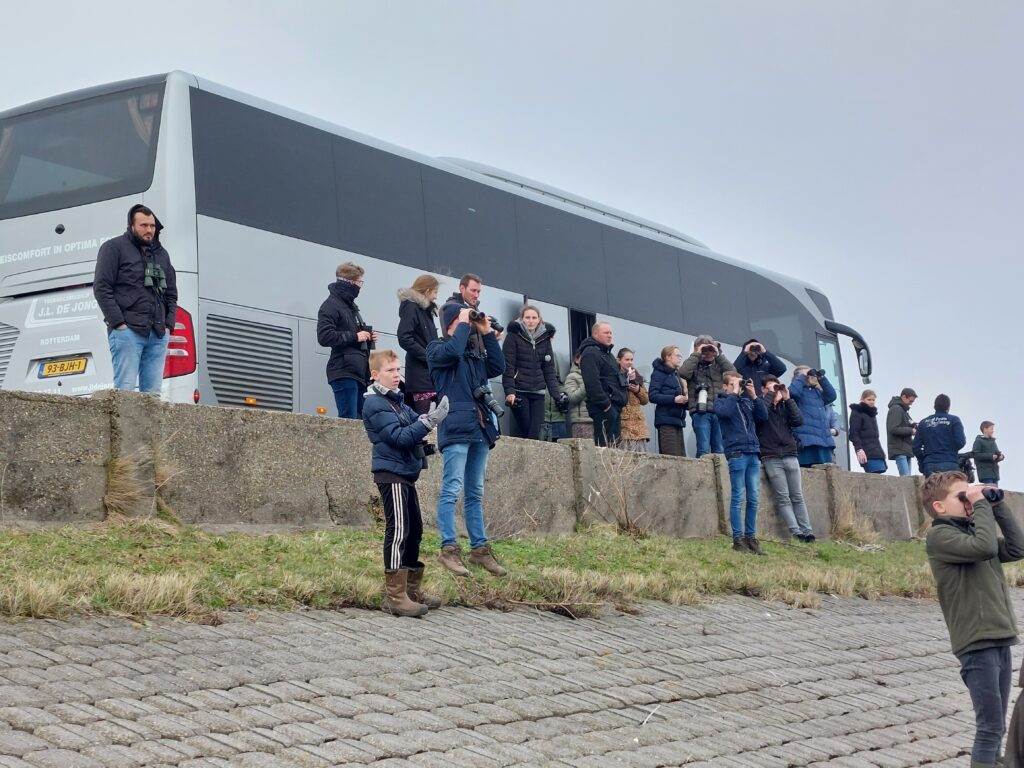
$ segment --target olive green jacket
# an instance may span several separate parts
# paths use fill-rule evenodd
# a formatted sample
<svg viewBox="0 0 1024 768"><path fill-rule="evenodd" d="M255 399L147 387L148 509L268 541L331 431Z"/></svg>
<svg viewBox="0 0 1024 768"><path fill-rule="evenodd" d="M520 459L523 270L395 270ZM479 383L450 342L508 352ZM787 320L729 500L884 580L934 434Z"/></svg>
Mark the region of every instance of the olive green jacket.
<svg viewBox="0 0 1024 768"><path fill-rule="evenodd" d="M975 439L972 450L979 481L982 479L999 481L1000 475L998 462L993 460L993 456L1000 453L995 438L989 438L979 434Z"/></svg>
<svg viewBox="0 0 1024 768"><path fill-rule="evenodd" d="M926 551L935 580L940 605L949 631L952 651L958 655L976 643L997 640L1014 640L1019 634L1009 591L1001 563L1024 559L1024 533L1004 501L993 506L983 499L973 505L973 522L963 518L940 517L935 519L926 536Z"/></svg>

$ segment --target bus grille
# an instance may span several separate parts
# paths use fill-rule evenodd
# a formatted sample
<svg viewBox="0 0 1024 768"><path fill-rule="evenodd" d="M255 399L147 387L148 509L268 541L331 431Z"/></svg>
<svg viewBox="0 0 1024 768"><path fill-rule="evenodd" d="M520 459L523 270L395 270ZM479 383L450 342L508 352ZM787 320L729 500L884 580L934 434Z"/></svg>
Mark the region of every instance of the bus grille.
<svg viewBox="0 0 1024 768"><path fill-rule="evenodd" d="M206 366L219 405L244 406L247 398L254 398L256 408L290 412L293 408L293 335L291 329L222 316L208 315L206 319Z"/></svg>
<svg viewBox="0 0 1024 768"><path fill-rule="evenodd" d="M15 327L0 323L0 387L2 387L4 382L7 371L19 334L19 330Z"/></svg>

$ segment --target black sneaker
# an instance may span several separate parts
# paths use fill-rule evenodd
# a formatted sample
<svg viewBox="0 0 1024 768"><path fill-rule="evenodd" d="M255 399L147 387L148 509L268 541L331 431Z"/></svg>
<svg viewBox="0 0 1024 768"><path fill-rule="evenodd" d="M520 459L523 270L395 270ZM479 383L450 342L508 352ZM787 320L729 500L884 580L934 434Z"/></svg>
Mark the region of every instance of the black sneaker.
<svg viewBox="0 0 1024 768"><path fill-rule="evenodd" d="M800 537L801 541L805 543L813 543L817 540L813 534L808 534Z"/></svg>
<svg viewBox="0 0 1024 768"><path fill-rule="evenodd" d="M748 547L744 538L740 537L734 537L733 539L732 550L743 553L749 553L750 551Z"/></svg>

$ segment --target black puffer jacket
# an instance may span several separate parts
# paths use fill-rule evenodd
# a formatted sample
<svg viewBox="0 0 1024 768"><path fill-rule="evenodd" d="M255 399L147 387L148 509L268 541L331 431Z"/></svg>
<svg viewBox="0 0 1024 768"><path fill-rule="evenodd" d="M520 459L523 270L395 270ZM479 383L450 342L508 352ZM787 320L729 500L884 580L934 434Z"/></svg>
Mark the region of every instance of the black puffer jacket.
<svg viewBox="0 0 1024 768"><path fill-rule="evenodd" d="M855 403L850 405L849 439L853 443L855 450L864 450L868 460L886 460L886 455L881 446L879 429L877 421L877 408L863 403Z"/></svg>
<svg viewBox="0 0 1024 768"><path fill-rule="evenodd" d="M587 408L591 411L605 411L610 404L621 410L627 403L628 393L626 373L622 372L615 357L611 353L612 346L603 345L593 338L589 337L580 344L580 369L585 384Z"/></svg>
<svg viewBox="0 0 1024 768"><path fill-rule="evenodd" d="M366 328L354 299L359 294L359 286L344 280L338 280L328 286L329 296L323 303L318 311L317 337L319 345L332 349L326 368L328 382L344 379L353 379L365 386L369 380L369 368L368 363L369 343L356 340L357 333Z"/></svg>
<svg viewBox="0 0 1024 768"><path fill-rule="evenodd" d="M142 335L148 336L150 329L161 338L169 326L173 328L177 304L176 274L171 264L169 254L158 241L163 226L156 217L156 233L151 243L147 244L135 237L131 230L131 218L142 205L134 205L128 213L129 226L125 233L103 243L98 252L94 278L93 291L107 326L108 333L122 323ZM153 262L163 270L165 278L163 290L158 286L148 288L144 286L146 262Z"/></svg>
<svg viewBox="0 0 1024 768"><path fill-rule="evenodd" d="M399 323L397 333L399 345L406 352L405 363L405 383L407 393L421 393L434 391L426 360L426 348L429 343L439 337L435 319L438 313L437 305L418 291L408 288L397 291L401 301L399 309Z"/></svg>
<svg viewBox="0 0 1024 768"><path fill-rule="evenodd" d="M518 391L524 393L543 393L546 389L556 400L559 396L559 385L555 369L552 342L555 331L554 325L546 323L538 327L536 335L532 337L526 328L519 320L508 323L506 338L503 344L503 352L505 359L505 367L501 385L506 394Z"/></svg>
<svg viewBox="0 0 1024 768"><path fill-rule="evenodd" d="M803 424L803 417L796 402L789 397L776 403L766 402L768 417L767 421L756 425L756 429L761 451L762 458L794 456L798 454L800 446L793 430Z"/></svg>

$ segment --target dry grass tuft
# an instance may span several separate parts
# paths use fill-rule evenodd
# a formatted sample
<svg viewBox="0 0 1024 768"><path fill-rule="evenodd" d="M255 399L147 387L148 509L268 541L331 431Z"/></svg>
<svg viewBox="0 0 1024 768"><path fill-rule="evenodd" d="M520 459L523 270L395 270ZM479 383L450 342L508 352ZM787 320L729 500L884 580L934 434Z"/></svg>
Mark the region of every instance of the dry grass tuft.
<svg viewBox="0 0 1024 768"><path fill-rule="evenodd" d="M875 530L871 520L859 512L851 495L848 491L839 491L836 495L832 521L832 539L839 541L843 541L859 545L876 543L879 539L879 535Z"/></svg>
<svg viewBox="0 0 1024 768"><path fill-rule="evenodd" d="M126 517L134 513L145 495L146 490L138 475L138 465L136 461L128 457L116 456L109 461L107 468L107 481L103 502L107 512L107 516L116 520Z"/></svg>
<svg viewBox="0 0 1024 768"><path fill-rule="evenodd" d="M136 574L119 572L107 575L92 600L108 611L133 616L143 616L151 614L182 616L205 613L198 596L200 583L197 575L180 573Z"/></svg>

